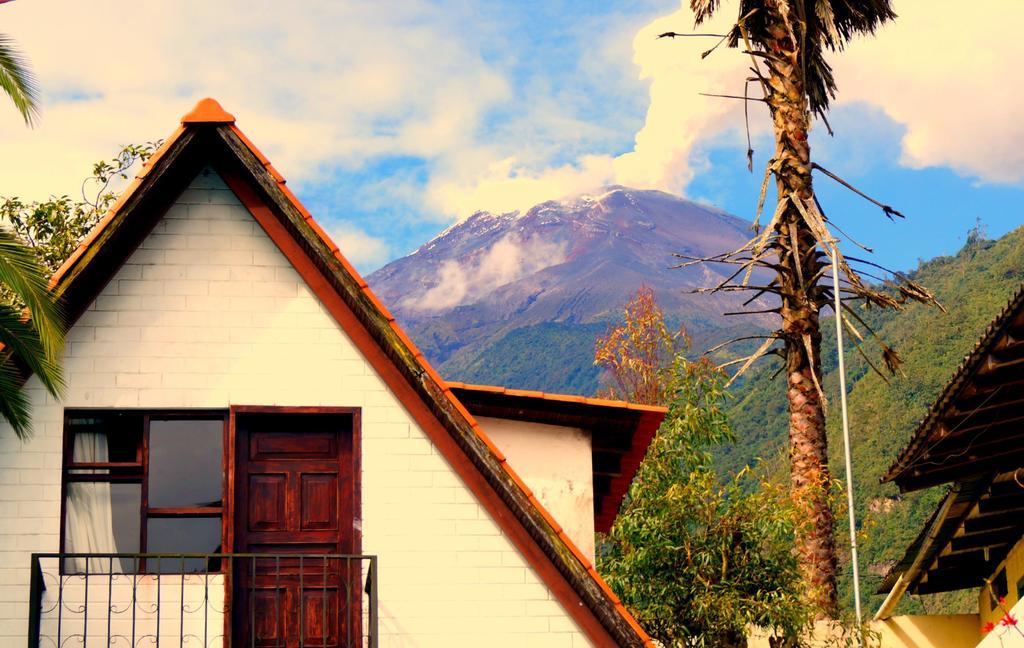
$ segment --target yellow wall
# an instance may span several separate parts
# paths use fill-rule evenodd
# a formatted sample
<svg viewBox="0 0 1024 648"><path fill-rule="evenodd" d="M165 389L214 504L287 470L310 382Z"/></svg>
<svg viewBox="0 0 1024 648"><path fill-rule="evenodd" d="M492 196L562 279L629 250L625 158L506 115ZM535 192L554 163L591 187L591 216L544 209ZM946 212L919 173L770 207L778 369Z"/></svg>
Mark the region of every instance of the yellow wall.
<svg viewBox="0 0 1024 648"><path fill-rule="evenodd" d="M896 616L881 622L871 622L870 627L876 638L870 645L882 648L975 648L980 638L978 616L973 614L958 615ZM840 640L841 629L828 622L820 622L816 628L815 635L810 645L823 648L846 644ZM755 632L749 638L748 648L768 648L769 644L767 638Z"/></svg>
<svg viewBox="0 0 1024 648"><path fill-rule="evenodd" d="M1005 567L1007 580L1006 609L1011 609L1021 598L1024 593L1017 591L1016 583L1024 576L1024 538L1012 548L1004 562L1000 564L990 577L991 578ZM987 587L982 587L979 591L979 614L982 627L989 622L996 624L1003 618L1004 612L992 604Z"/></svg>

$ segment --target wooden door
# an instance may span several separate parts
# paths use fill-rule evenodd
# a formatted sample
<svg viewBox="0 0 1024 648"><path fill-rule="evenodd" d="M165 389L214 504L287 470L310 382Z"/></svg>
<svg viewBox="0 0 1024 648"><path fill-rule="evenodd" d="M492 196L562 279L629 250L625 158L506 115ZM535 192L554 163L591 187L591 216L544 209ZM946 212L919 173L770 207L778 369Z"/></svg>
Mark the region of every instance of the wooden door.
<svg viewBox="0 0 1024 648"><path fill-rule="evenodd" d="M356 475L353 460L353 416L333 414L242 412L235 415L235 553L257 553L256 557L236 559L233 570L233 644L238 646L300 648L329 648L360 645L359 630L361 563L336 557L358 552L354 521Z"/></svg>

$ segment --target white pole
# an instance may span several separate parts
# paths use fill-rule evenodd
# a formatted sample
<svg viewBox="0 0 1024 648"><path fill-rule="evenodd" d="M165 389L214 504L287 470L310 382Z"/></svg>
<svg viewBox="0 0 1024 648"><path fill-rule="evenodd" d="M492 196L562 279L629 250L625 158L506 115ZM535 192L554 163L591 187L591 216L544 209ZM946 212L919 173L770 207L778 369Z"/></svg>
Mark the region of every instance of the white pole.
<svg viewBox="0 0 1024 648"><path fill-rule="evenodd" d="M851 461L851 444L848 419L842 328L842 318L837 247L833 241L831 257L833 278L835 322L837 345L840 394L844 445L850 540L854 596L858 635L862 620L861 601L859 583L859 574L853 489L853 477Z"/></svg>

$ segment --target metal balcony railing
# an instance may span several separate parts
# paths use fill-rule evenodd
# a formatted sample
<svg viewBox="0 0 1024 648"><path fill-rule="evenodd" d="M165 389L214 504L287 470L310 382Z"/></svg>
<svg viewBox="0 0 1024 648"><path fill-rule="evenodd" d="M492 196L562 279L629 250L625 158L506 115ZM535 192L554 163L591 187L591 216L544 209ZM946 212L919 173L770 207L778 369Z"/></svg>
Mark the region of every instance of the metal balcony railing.
<svg viewBox="0 0 1024 648"><path fill-rule="evenodd" d="M28 648L158 647L263 648L377 648L377 557L336 554L148 554L130 553L106 554L32 553L28 629Z"/></svg>

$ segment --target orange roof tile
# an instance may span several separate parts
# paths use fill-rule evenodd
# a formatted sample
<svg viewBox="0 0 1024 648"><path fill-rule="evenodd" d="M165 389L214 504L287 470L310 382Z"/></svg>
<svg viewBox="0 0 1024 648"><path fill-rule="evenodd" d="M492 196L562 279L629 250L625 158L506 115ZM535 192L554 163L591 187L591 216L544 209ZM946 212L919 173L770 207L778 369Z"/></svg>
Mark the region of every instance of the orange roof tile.
<svg viewBox="0 0 1024 648"><path fill-rule="evenodd" d="M668 412L667 407L633 403L624 401L557 393L550 393L539 391L518 389L492 385L471 384L455 381L447 381L449 386L463 390L504 394L510 396L528 398L536 398L550 401L585 404L589 405L664 414Z"/></svg>
<svg viewBox="0 0 1024 648"><path fill-rule="evenodd" d="M180 119L182 124L211 123L233 124L236 117L225 111L217 101L211 98L204 98L198 102L194 108Z"/></svg>

